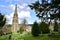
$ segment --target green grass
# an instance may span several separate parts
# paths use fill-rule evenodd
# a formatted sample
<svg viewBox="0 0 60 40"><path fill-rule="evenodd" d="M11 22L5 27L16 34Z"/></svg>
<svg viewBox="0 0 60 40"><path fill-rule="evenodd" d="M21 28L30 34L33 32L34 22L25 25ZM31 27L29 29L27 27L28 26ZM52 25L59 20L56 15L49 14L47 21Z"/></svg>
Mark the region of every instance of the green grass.
<svg viewBox="0 0 60 40"><path fill-rule="evenodd" d="M39 37L34 37L30 34L31 35L28 35L24 37L23 38L23 39L28 40L60 40L60 36L59 38L54 37L50 37L46 34L38 36Z"/></svg>
<svg viewBox="0 0 60 40"><path fill-rule="evenodd" d="M49 37L48 34L43 34L37 37L34 37L30 34L13 34L14 37L18 40L24 39L25 40L60 40L60 36L58 35L55 36L57 37Z"/></svg>
<svg viewBox="0 0 60 40"><path fill-rule="evenodd" d="M18 40L24 39L25 40L60 40L60 36L59 35L56 37L49 37L48 34L41 34L40 36L36 37L34 37L30 34L25 34L13 33L12 35L12 39L15 38ZM0 36L0 40L8 40L9 36L10 35L2 35L4 36Z"/></svg>
<svg viewBox="0 0 60 40"><path fill-rule="evenodd" d="M8 40L9 35L2 35L4 36L0 36L0 40Z"/></svg>

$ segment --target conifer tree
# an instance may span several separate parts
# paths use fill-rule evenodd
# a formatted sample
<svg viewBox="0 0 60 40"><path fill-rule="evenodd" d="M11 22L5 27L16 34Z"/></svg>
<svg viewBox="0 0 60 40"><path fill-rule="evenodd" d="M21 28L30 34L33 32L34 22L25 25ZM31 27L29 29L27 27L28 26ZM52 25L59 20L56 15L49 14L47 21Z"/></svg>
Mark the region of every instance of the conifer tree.
<svg viewBox="0 0 60 40"><path fill-rule="evenodd" d="M36 22L35 21L32 27L32 35L35 36L39 36L40 31L39 30L38 23Z"/></svg>

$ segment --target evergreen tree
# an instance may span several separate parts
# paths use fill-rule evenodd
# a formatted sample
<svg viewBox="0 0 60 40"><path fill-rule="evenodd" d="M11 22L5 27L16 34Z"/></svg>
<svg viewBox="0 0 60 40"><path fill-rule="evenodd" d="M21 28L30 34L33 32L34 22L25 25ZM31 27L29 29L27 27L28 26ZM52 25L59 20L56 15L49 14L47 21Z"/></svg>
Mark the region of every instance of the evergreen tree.
<svg viewBox="0 0 60 40"><path fill-rule="evenodd" d="M39 36L40 31L39 30L38 23L36 22L35 21L32 27L32 35L35 36Z"/></svg>
<svg viewBox="0 0 60 40"><path fill-rule="evenodd" d="M48 21L48 19L52 19L56 18L56 17L60 19L60 0L40 0L42 1L37 1L34 3L33 3L30 5L28 6L33 10L34 9L36 13L36 16L42 20L40 21L45 21L43 20ZM57 14L56 16L52 16L50 15L55 15L53 14ZM51 17L48 16L49 14L50 16ZM50 1L50 2L49 3L49 1ZM41 2L41 3L40 4L40 2ZM57 11L58 11L58 12L57 13ZM47 17L44 17L45 16Z"/></svg>
<svg viewBox="0 0 60 40"><path fill-rule="evenodd" d="M6 20L5 16L0 13L0 28L1 28L5 25L6 21Z"/></svg>
<svg viewBox="0 0 60 40"><path fill-rule="evenodd" d="M54 27L54 31L58 31L58 24L59 23L55 22Z"/></svg>
<svg viewBox="0 0 60 40"><path fill-rule="evenodd" d="M45 34L43 33L49 33L50 32L49 28L49 24L44 23L46 22L41 22L39 25L39 26L41 33Z"/></svg>
<svg viewBox="0 0 60 40"><path fill-rule="evenodd" d="M5 16L0 13L0 35L4 34L3 33L2 29L6 22L6 20Z"/></svg>

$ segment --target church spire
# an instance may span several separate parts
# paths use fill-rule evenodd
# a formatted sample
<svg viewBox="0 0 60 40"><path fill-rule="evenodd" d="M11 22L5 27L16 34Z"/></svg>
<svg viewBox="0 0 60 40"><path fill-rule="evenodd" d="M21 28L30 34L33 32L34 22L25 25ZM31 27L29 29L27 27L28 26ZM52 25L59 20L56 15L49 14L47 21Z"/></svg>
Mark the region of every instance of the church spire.
<svg viewBox="0 0 60 40"><path fill-rule="evenodd" d="M15 13L17 13L17 3L15 6Z"/></svg>
<svg viewBox="0 0 60 40"><path fill-rule="evenodd" d="M15 6L14 16L18 16L17 11L17 3Z"/></svg>
<svg viewBox="0 0 60 40"><path fill-rule="evenodd" d="M12 32L17 32L18 30L18 16L17 9L17 5L16 3L15 8L13 17L12 26Z"/></svg>

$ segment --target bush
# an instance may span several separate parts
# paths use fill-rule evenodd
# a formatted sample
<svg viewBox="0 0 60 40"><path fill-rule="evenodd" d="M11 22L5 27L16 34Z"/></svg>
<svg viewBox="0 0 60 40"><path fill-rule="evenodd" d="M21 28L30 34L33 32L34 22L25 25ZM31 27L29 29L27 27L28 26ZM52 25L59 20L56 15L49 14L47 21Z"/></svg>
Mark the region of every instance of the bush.
<svg viewBox="0 0 60 40"><path fill-rule="evenodd" d="M58 31L58 24L59 23L55 22L54 27L54 31Z"/></svg>
<svg viewBox="0 0 60 40"><path fill-rule="evenodd" d="M21 25L19 32L22 34L24 31L24 27L22 26Z"/></svg>
<svg viewBox="0 0 60 40"><path fill-rule="evenodd" d="M6 24L6 20L5 16L0 13L0 35L3 35L4 34L2 30L3 26Z"/></svg>
<svg viewBox="0 0 60 40"><path fill-rule="evenodd" d="M3 28L3 27L6 23L6 19L5 16L0 13L0 29Z"/></svg>
<svg viewBox="0 0 60 40"><path fill-rule="evenodd" d="M35 21L32 27L32 35L35 36L39 36L40 31L39 30L38 23L36 22Z"/></svg>
<svg viewBox="0 0 60 40"><path fill-rule="evenodd" d="M49 33L50 32L49 28L49 24L44 23L46 22L41 22L39 25L40 31L43 33Z"/></svg>
<svg viewBox="0 0 60 40"><path fill-rule="evenodd" d="M51 33L47 36L52 37L56 36L55 35L55 33Z"/></svg>
<svg viewBox="0 0 60 40"><path fill-rule="evenodd" d="M26 31L25 27L26 29L27 20L25 19L23 19L20 29L18 32L22 33L21 34L25 31Z"/></svg>

